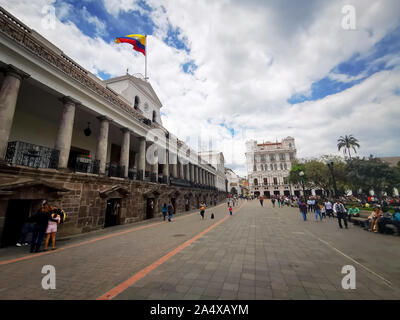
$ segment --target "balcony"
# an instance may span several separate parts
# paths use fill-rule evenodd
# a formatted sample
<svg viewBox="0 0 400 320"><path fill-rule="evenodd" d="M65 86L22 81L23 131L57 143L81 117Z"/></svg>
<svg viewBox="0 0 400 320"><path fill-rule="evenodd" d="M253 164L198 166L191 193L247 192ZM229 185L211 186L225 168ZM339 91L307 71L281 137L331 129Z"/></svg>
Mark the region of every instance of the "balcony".
<svg viewBox="0 0 400 320"><path fill-rule="evenodd" d="M98 160L93 160L89 158L83 157L77 157L75 164L74 169L75 172L86 173L95 174L99 174L99 169L100 161Z"/></svg>
<svg viewBox="0 0 400 320"><path fill-rule="evenodd" d="M28 143L19 141L14 141L8 143L5 160L9 163L13 165L20 165L35 168L42 168L57 169L58 165L60 151L46 147Z"/></svg>
<svg viewBox="0 0 400 320"><path fill-rule="evenodd" d="M106 165L106 176L111 177L125 178L124 177L125 166L122 166L118 164L114 164L108 163Z"/></svg>

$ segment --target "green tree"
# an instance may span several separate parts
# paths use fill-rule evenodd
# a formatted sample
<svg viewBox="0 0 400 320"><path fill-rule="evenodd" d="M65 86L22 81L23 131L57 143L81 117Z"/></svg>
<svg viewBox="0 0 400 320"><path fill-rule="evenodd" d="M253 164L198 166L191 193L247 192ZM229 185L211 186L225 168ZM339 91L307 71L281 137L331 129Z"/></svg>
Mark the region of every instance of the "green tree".
<svg viewBox="0 0 400 320"><path fill-rule="evenodd" d="M355 158L348 161L346 167L346 171L348 179L355 188L362 189L364 193L368 194L369 190L373 190L378 198L381 199L383 191L389 194L392 194L394 188L398 182L398 177L396 172L396 168L391 167L386 163L377 158L370 156L370 158L366 159Z"/></svg>
<svg viewBox="0 0 400 320"><path fill-rule="evenodd" d="M344 154L348 153L350 160L351 158L351 154L350 149L353 149L356 154L357 152L355 147L360 148L360 146L357 139L351 135L347 136L346 134L344 137L342 136L338 139L338 143L337 145L339 152L343 147L344 151L343 149Z"/></svg>

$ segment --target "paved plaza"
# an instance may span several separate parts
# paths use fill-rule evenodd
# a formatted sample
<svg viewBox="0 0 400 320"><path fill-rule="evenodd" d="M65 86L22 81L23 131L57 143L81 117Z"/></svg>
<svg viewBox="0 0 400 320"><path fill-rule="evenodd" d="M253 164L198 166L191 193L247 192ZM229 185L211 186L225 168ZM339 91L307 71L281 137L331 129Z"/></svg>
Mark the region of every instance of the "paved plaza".
<svg viewBox="0 0 400 320"><path fill-rule="evenodd" d="M172 223L165 222L158 218L136 224L115 227L58 242L58 250L30 255L28 247L0 249L0 299L170 299L174 300L259 299L400 299L400 262L399 237L370 233L350 224L348 229L339 229L336 219L315 222L314 214L310 213L307 222L303 221L297 208L273 208L268 200L262 208L258 200L241 202L230 217L225 203L207 209L205 219L201 219L198 211L175 216ZM43 276L41 272L44 265L53 265L56 271L56 290L43 290L41 284ZM341 271L344 265L353 265L356 270L356 289L344 290L341 285L344 275ZM210 219L211 212L215 214L215 219Z"/></svg>

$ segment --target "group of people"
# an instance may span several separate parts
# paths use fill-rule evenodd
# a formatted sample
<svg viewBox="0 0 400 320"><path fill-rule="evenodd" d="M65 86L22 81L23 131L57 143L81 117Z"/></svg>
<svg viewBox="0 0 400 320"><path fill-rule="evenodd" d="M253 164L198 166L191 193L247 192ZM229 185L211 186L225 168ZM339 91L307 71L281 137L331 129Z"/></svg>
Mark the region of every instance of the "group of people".
<svg viewBox="0 0 400 320"><path fill-rule="evenodd" d="M167 218L170 223L172 220L172 218L175 210L173 205L170 201L167 205L165 202L161 208L161 213L162 211L164 221L166 221ZM203 220L204 218L205 210L207 206L207 202L205 201L200 203L200 214L202 218ZM210 202L214 204L215 207L217 204L217 199L215 198ZM185 208L187 208L188 204L189 203L185 202ZM230 203L228 199L228 208L230 205ZM238 201L236 200L238 199L234 200L232 201Z"/></svg>
<svg viewBox="0 0 400 320"><path fill-rule="evenodd" d="M394 225L397 229L400 233L400 208L395 206L393 215L390 215L388 211L388 206L383 206L376 204L373 211L368 218L368 221L364 228L367 230L376 233L380 232L384 232L387 225L389 224Z"/></svg>
<svg viewBox="0 0 400 320"><path fill-rule="evenodd" d="M22 229L21 236L16 245L20 247L24 245L30 245L30 252L35 253L40 252L40 248L45 235L45 240L44 251L47 251L50 237L52 241L52 250L56 249L55 245L57 230L59 229L56 227L66 219L65 212L55 206L50 206L46 199L41 203L41 207L35 214L28 218ZM30 243L28 239L30 234L31 236Z"/></svg>
<svg viewBox="0 0 400 320"><path fill-rule="evenodd" d="M291 201L289 197L285 196L281 196L281 197L278 196L274 196L271 198L272 206L275 207L275 202L278 207L290 206Z"/></svg>
<svg viewBox="0 0 400 320"><path fill-rule="evenodd" d="M302 214L304 222L307 220L307 214L310 212L314 212L316 221L320 220L321 221L328 216L330 218L334 218L336 214L338 221L339 227L343 228L342 221L346 229L348 228L348 221L351 221L351 217L359 217L360 213L359 209L353 205L350 209L347 209L344 203L338 198L333 204L329 199L321 200L323 199L315 199L314 197L310 197L306 202L304 199L299 199L298 204L299 209Z"/></svg>
<svg viewBox="0 0 400 320"><path fill-rule="evenodd" d="M162 211L164 222L166 219L168 215L168 221L170 222L172 221L172 217L174 212L174 208L171 202L169 202L168 205L165 202L163 205L161 209L161 213Z"/></svg>

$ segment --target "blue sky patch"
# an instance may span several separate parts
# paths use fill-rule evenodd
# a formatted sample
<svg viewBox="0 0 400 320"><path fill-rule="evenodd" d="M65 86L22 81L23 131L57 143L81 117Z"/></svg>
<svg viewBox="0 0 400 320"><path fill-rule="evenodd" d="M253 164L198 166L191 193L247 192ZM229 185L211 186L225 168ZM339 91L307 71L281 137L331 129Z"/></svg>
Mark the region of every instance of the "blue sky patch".
<svg viewBox="0 0 400 320"><path fill-rule="evenodd" d="M170 46L175 48L179 50L185 50L188 54L190 51L188 47L187 49L187 47L183 41L179 38L180 34L180 33L179 29L175 28L175 29L170 25L169 29L168 30L166 38L165 37L164 42Z"/></svg>
<svg viewBox="0 0 400 320"><path fill-rule="evenodd" d="M232 136L232 138L235 134L235 132L234 128L230 127L224 123L223 123L218 124L222 127L226 128L228 131Z"/></svg>
<svg viewBox="0 0 400 320"><path fill-rule="evenodd" d="M311 84L311 93L310 95L300 93L292 95L287 101L288 103L293 104L301 103L305 101L312 101L321 99L327 96L341 92L360 83L374 74L381 71L393 69L393 66L388 66L386 58L387 58L391 55L397 55L400 51L400 26L392 32L385 36L382 40L375 44L373 48L366 55L362 55L359 53L354 54L350 59L339 64L332 69L329 73L329 75ZM334 79L335 75L346 76L351 78L343 82ZM353 79L350 77L356 77Z"/></svg>
<svg viewBox="0 0 400 320"><path fill-rule="evenodd" d="M193 60L191 61L190 61L182 65L183 71L188 74L192 74L193 75L197 68L197 66L194 62Z"/></svg>

